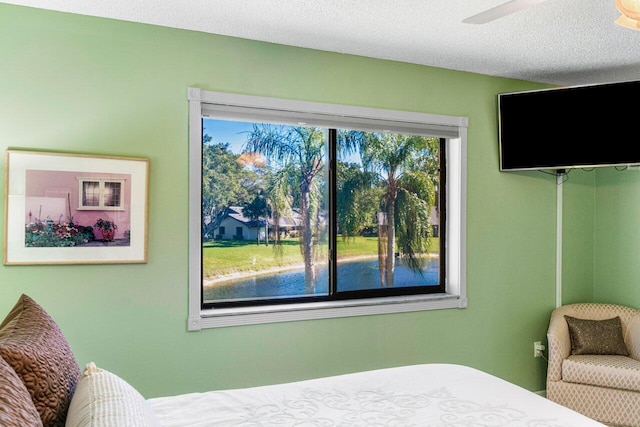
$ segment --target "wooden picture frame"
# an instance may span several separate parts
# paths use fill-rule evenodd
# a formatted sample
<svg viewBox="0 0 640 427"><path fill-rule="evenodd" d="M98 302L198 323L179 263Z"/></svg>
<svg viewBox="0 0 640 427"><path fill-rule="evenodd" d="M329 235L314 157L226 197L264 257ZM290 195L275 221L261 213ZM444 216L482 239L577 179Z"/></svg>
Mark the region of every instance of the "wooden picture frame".
<svg viewBox="0 0 640 427"><path fill-rule="evenodd" d="M106 156L53 152L7 150L5 160L5 198L4 265L146 263L148 251L148 208L149 160L145 158Z"/></svg>

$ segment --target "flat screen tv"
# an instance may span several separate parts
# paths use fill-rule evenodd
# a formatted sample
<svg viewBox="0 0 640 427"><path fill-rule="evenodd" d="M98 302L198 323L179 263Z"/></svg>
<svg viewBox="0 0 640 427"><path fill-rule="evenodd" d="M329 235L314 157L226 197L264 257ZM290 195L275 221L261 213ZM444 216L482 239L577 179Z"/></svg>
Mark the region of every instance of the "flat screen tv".
<svg viewBox="0 0 640 427"><path fill-rule="evenodd" d="M640 98L640 81L579 86L498 94L500 171L504 171L585 168L636 165L640 164L640 115L636 103Z"/></svg>

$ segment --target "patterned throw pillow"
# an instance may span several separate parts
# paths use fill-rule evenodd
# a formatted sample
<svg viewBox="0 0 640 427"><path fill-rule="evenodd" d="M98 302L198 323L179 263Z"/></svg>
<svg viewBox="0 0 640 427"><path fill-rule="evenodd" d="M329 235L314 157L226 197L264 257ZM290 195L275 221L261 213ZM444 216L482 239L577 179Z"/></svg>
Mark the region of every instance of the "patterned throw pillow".
<svg viewBox="0 0 640 427"><path fill-rule="evenodd" d="M617 355L628 356L629 354L623 338L621 320L619 316L610 319L600 320L581 319L565 315L569 330L571 343L571 354L578 355L582 354L601 355Z"/></svg>
<svg viewBox="0 0 640 427"><path fill-rule="evenodd" d="M45 427L64 427L68 408L80 374L79 366L68 342L57 325L47 312L32 299L23 294L11 311L0 325L0 355L13 369L26 387Z"/></svg>
<svg viewBox="0 0 640 427"><path fill-rule="evenodd" d="M12 368L0 357L0 426L7 427L41 427L42 423L39 414L36 409L29 393L25 386Z"/></svg>

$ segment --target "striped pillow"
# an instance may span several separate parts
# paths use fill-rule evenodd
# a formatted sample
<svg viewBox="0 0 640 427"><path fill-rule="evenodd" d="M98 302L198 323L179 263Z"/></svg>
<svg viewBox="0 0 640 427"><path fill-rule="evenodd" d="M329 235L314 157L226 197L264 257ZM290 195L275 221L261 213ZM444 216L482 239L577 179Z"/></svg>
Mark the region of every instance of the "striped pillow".
<svg viewBox="0 0 640 427"><path fill-rule="evenodd" d="M94 362L87 364L83 373L77 385L76 390L71 402L67 416L66 427L160 427L160 423L142 395L133 387L121 378L111 372L97 367Z"/></svg>

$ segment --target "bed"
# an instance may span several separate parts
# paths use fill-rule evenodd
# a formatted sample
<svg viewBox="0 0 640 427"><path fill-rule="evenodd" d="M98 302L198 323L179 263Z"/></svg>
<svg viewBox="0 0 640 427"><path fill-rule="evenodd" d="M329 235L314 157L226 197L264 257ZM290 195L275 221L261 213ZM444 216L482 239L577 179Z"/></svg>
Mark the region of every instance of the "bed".
<svg viewBox="0 0 640 427"><path fill-rule="evenodd" d="M32 299L24 294L0 325L0 426L7 427L113 427L298 426L432 426L471 427L488 426L531 427L594 427L603 425L534 393L489 374L468 366L438 363L395 367L266 386L183 394L172 396L146 398L124 379L91 361L81 370L64 336L51 317Z"/></svg>
<svg viewBox="0 0 640 427"><path fill-rule="evenodd" d="M396 367L268 386L222 391L215 391L149 399L148 403L161 424L168 427L189 426L439 426L547 426L586 427L603 425L522 388L471 367L452 364L425 364Z"/></svg>

